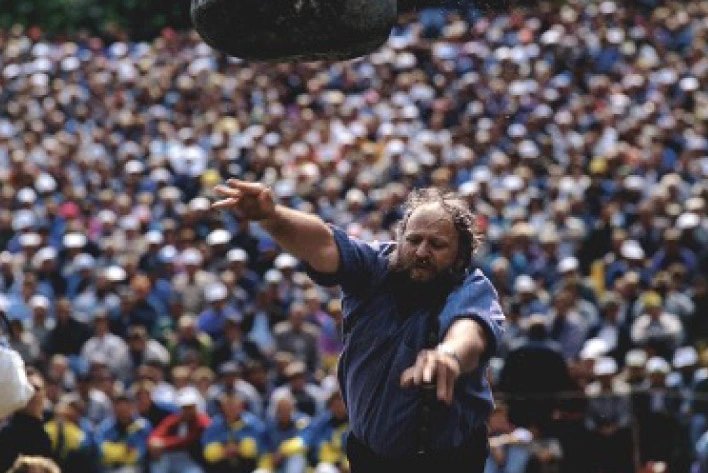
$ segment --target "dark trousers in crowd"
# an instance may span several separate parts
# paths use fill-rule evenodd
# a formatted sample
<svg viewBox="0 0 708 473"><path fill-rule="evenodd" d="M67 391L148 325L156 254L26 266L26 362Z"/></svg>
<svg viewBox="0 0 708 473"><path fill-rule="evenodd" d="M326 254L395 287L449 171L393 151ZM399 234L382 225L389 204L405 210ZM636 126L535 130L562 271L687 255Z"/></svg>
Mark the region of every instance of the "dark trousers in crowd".
<svg viewBox="0 0 708 473"><path fill-rule="evenodd" d="M347 439L346 450L350 465L350 473L394 473L398 472L415 473L483 473L488 453L488 443L486 435L479 435L467 444L461 447L445 451L416 454L404 457L395 458L381 457L375 453L350 433Z"/></svg>
<svg viewBox="0 0 708 473"><path fill-rule="evenodd" d="M591 471L595 472L630 473L634 470L633 465L633 445L632 441L631 430L627 428L617 430L613 434L605 435L595 432L590 432L590 459Z"/></svg>

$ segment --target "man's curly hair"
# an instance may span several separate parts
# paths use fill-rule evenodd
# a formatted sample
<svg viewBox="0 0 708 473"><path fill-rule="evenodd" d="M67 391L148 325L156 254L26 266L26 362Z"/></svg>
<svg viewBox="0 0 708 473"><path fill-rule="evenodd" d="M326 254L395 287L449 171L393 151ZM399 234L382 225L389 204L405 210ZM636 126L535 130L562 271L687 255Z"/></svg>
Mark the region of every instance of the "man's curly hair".
<svg viewBox="0 0 708 473"><path fill-rule="evenodd" d="M395 228L395 240L400 244L408 222L414 211L423 205L438 204L451 217L459 239L459 249L458 258L454 268L455 272L461 273L456 276L463 276L471 265L474 253L481 242L481 238L476 226L476 217L465 200L454 192L445 192L435 187L419 188L411 192L402 206L403 216ZM400 263L397 250L393 256L393 267L400 267Z"/></svg>

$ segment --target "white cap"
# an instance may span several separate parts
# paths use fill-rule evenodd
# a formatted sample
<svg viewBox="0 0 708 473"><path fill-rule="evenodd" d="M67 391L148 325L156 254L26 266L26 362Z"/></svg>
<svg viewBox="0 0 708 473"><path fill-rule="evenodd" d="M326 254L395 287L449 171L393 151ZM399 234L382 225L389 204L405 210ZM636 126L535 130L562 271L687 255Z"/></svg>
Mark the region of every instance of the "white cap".
<svg viewBox="0 0 708 473"><path fill-rule="evenodd" d="M17 200L22 203L32 204L36 202L37 196L34 190L30 188L24 188L17 192Z"/></svg>
<svg viewBox="0 0 708 473"><path fill-rule="evenodd" d="M33 247L37 246L41 244L41 236L36 233L28 233L20 235L19 240L21 247Z"/></svg>
<svg viewBox="0 0 708 473"><path fill-rule="evenodd" d="M13 230L17 231L26 229L31 227L35 225L37 219L35 213L27 209L23 209L16 212L13 219L12 226Z"/></svg>
<svg viewBox="0 0 708 473"><path fill-rule="evenodd" d="M167 245L160 249L158 253L159 258L164 262L168 262L169 263L173 262L175 257L177 256L177 252L176 248L172 245Z"/></svg>
<svg viewBox="0 0 708 473"><path fill-rule="evenodd" d="M199 250L192 248L188 248L183 251L180 256L181 262L185 265L201 265L202 261L202 256Z"/></svg>
<svg viewBox="0 0 708 473"><path fill-rule="evenodd" d="M67 233L63 238L63 245L67 248L75 248L73 249L83 248L87 243L87 239L85 235L78 233Z"/></svg>
<svg viewBox="0 0 708 473"><path fill-rule="evenodd" d="M156 244L158 245L163 243L164 239L162 233L158 231L154 230L147 232L146 237L147 242L151 244Z"/></svg>
<svg viewBox="0 0 708 473"><path fill-rule="evenodd" d="M193 406L197 406L201 405L203 401L201 396L196 388L190 387L185 387L178 392L176 396L176 404L180 407Z"/></svg>
<svg viewBox="0 0 708 473"><path fill-rule="evenodd" d="M189 209L195 211L205 211L209 210L211 205L209 199L205 197L201 196L202 197L196 197L192 199L189 203Z"/></svg>
<svg viewBox="0 0 708 473"><path fill-rule="evenodd" d="M577 270L579 266L579 263L576 257L569 256L564 258L559 262L558 267L558 271L561 273L565 273Z"/></svg>
<svg viewBox="0 0 708 473"><path fill-rule="evenodd" d="M227 252L227 260L230 262L248 262L248 255L244 249L238 248L233 248Z"/></svg>
<svg viewBox="0 0 708 473"><path fill-rule="evenodd" d="M516 278L514 285L514 290L517 292L526 293L533 292L537 286L531 277L527 275L521 275Z"/></svg>
<svg viewBox="0 0 708 473"><path fill-rule="evenodd" d="M74 258L73 262L76 268L80 270L87 269L93 269L95 265L95 259L89 254L85 253L81 253Z"/></svg>
<svg viewBox="0 0 708 473"><path fill-rule="evenodd" d="M647 361L646 367L646 371L650 374L656 373L667 374L670 372L671 368L668 362L662 358L657 356L654 356Z"/></svg>
<svg viewBox="0 0 708 473"><path fill-rule="evenodd" d="M690 229L698 227L700 224L700 217L698 214L691 212L686 212L679 216L676 222L676 227L680 230Z"/></svg>
<svg viewBox="0 0 708 473"><path fill-rule="evenodd" d="M120 282L126 279L127 275L126 271L122 267L115 265L113 265L108 267L105 271L105 275L108 280L112 282Z"/></svg>
<svg viewBox="0 0 708 473"><path fill-rule="evenodd" d="M583 346L579 355L582 360L595 360L606 355L609 351L609 347L606 341L600 338L593 338L586 341Z"/></svg>
<svg viewBox="0 0 708 473"><path fill-rule="evenodd" d="M644 251L638 242L634 240L627 240L621 245L620 252L621 256L627 259L643 259L645 255Z"/></svg>
<svg viewBox="0 0 708 473"><path fill-rule="evenodd" d="M229 242L231 238L231 234L227 230L223 229L216 229L211 232L207 237L207 244L211 246L225 244Z"/></svg>
<svg viewBox="0 0 708 473"><path fill-rule="evenodd" d="M208 285L205 290L205 297L208 302L214 302L223 300L227 298L228 292L226 287L223 283L217 282Z"/></svg>
<svg viewBox="0 0 708 473"><path fill-rule="evenodd" d="M119 223L120 227L126 230L138 230L140 226L138 219L132 215L128 215L121 218Z"/></svg>
<svg viewBox="0 0 708 473"><path fill-rule="evenodd" d="M613 358L609 357L601 357L596 360L593 369L594 374L597 376L610 376L616 374L618 370L618 367L616 362Z"/></svg>
<svg viewBox="0 0 708 473"><path fill-rule="evenodd" d="M128 174L139 174L143 173L145 168L142 162L135 160L131 160L126 163L125 168L125 172Z"/></svg>
<svg viewBox="0 0 708 473"><path fill-rule="evenodd" d="M631 349L625 356L625 364L630 367L637 367L635 368L645 367L647 362L647 355L645 351L641 349Z"/></svg>
<svg viewBox="0 0 708 473"><path fill-rule="evenodd" d="M275 269L267 270L264 276L264 280L268 283L273 284L277 284L281 282L283 278L282 274L279 270Z"/></svg>
<svg viewBox="0 0 708 473"><path fill-rule="evenodd" d="M291 269L295 268L298 262L296 258L291 255L287 253L281 253L274 261L274 265L278 270Z"/></svg>
<svg viewBox="0 0 708 473"><path fill-rule="evenodd" d="M674 368L679 369L696 365L698 362L698 354L696 350L693 346L686 346L677 348L674 354L673 360L673 364Z"/></svg>
<svg viewBox="0 0 708 473"><path fill-rule="evenodd" d="M34 258L36 259L37 263L41 263L41 262L54 259L57 257L58 253L56 249L50 246L42 248L36 253Z"/></svg>
<svg viewBox="0 0 708 473"><path fill-rule="evenodd" d="M117 218L116 213L111 210L107 209L103 209L98 212L97 216L99 220L102 224L112 224L116 222Z"/></svg>
<svg viewBox="0 0 708 473"><path fill-rule="evenodd" d="M49 300L45 295L38 294L31 297L30 302L30 306L33 308L41 308L48 309L50 304Z"/></svg>

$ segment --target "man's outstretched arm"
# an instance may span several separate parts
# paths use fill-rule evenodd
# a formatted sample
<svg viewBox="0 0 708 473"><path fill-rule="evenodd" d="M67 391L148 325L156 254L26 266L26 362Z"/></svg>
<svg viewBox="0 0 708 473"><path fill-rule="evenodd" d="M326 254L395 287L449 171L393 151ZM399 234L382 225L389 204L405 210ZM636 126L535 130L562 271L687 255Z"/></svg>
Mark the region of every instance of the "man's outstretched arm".
<svg viewBox="0 0 708 473"><path fill-rule="evenodd" d="M304 261L316 271L323 273L335 273L339 269L340 259L339 253L332 230L318 217L276 204L271 190L262 184L231 179L224 185L217 186L215 190L223 199L213 204L213 208L233 210L239 217L258 222L284 250Z"/></svg>

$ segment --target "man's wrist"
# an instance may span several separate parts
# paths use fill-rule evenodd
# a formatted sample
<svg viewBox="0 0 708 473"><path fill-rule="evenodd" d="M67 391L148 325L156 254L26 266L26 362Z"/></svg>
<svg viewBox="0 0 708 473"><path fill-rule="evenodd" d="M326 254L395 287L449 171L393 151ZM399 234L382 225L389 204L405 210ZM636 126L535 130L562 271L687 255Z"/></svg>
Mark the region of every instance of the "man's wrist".
<svg viewBox="0 0 708 473"><path fill-rule="evenodd" d="M436 347L436 352L444 354L455 360L457 364L459 370L462 371L462 363L460 358L456 351L450 347L443 344L441 344Z"/></svg>

